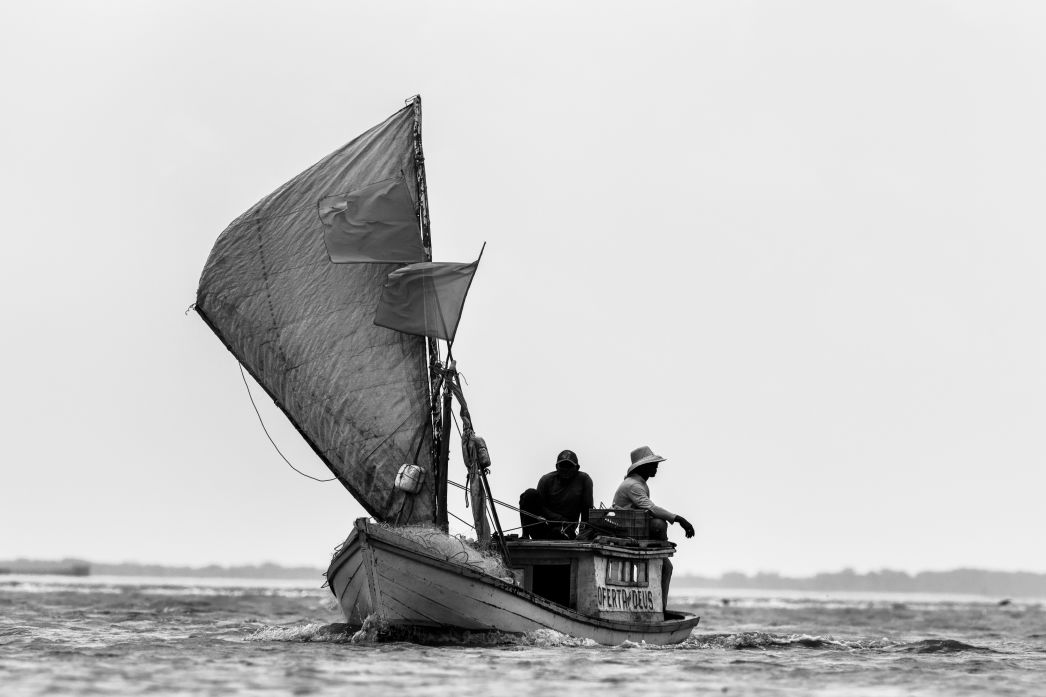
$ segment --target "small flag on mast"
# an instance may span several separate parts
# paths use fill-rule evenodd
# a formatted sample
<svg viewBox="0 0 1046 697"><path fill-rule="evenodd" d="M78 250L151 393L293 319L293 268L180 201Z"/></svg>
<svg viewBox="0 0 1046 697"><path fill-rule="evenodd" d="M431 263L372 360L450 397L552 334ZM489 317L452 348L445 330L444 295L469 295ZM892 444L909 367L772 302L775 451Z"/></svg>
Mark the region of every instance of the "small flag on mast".
<svg viewBox="0 0 1046 697"><path fill-rule="evenodd" d="M325 227L324 239L330 259L335 263L399 263L424 261L426 257L422 243L414 203L402 177L377 182L351 192L322 198L318 205L318 216Z"/></svg>
<svg viewBox="0 0 1046 697"><path fill-rule="evenodd" d="M409 334L438 338L453 342L468 290L479 263L479 259L470 263L427 262L408 265L389 274L379 301L374 320L374 324Z"/></svg>

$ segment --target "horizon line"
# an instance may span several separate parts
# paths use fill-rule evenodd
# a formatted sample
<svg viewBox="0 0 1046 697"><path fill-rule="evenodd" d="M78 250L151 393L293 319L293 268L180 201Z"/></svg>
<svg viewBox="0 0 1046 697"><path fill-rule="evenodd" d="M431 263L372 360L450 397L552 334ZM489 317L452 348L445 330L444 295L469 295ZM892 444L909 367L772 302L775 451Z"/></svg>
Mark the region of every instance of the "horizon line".
<svg viewBox="0 0 1046 697"><path fill-rule="evenodd" d="M706 573L678 570L675 577L722 578L732 574L752 578L763 576L795 579L814 578L827 575L850 575L859 576L897 574L913 577L925 574L943 574L961 572L996 573L1001 574L1046 576L1046 570L1042 571L1003 569L974 566L957 566L943 569L926 569L914 571L885 567L860 571L851 566L829 571L825 570L795 574L771 570L746 571L732 570L715 573ZM212 568L229 570L271 567L286 571L303 570L322 570L322 566L310 564L291 564L269 561L229 564L210 563L196 564L126 561L115 562L95 561L79 557L63 557L59 559L44 559L24 557L0 559L0 572L9 564L38 564L42 565L65 564L86 564L93 566L157 567L167 569L203 570Z"/></svg>

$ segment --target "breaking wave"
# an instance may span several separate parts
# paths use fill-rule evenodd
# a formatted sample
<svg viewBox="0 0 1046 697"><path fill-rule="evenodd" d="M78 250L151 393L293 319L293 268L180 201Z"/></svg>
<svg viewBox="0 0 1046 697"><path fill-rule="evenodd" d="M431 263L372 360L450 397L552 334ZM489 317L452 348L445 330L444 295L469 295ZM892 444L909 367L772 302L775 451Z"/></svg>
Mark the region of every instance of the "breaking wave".
<svg viewBox="0 0 1046 697"><path fill-rule="evenodd" d="M362 626L341 623L325 624L316 623L287 627L264 627L246 637L246 641L319 642L362 644L400 642L428 645L469 646L498 646L510 645L539 648L593 648L601 646L591 639L576 637L549 629L540 629L520 635L501 632L389 627L380 623L375 616L369 616ZM921 654L978 653L996 653L992 650L951 639L926 639L908 642L885 638L871 639L865 638L849 639L807 634L777 634L761 632L742 632L726 634L693 634L681 644L663 646L638 642L623 642L618 648L648 650L830 650L850 652L891 652Z"/></svg>
<svg viewBox="0 0 1046 697"><path fill-rule="evenodd" d="M293 626L262 627L246 637L244 641L257 642L293 642L297 643L320 642L356 644L369 644L399 642L433 646L493 646L509 644L518 644L535 646L584 645L591 640L576 639L551 630L539 630L531 635L523 636L496 631L442 629L436 628L390 626L380 621L376 615L369 615L360 626L342 623L323 624L315 623Z"/></svg>
<svg viewBox="0 0 1046 697"><path fill-rule="evenodd" d="M745 632L733 634L693 634L679 648L749 650L811 649L849 651L881 651L915 653L995 653L992 649L975 646L951 639L929 639L907 642L887 638L869 639L865 638L843 639L827 636L803 634L777 634L758 632Z"/></svg>
<svg viewBox="0 0 1046 697"><path fill-rule="evenodd" d="M711 634L691 635L683 645L689 648L710 649L734 649L738 650L753 649L830 649L850 651L893 648L902 643L887 638L875 639L839 639L834 637L805 634L776 634L761 632L744 632L731 634Z"/></svg>
<svg viewBox="0 0 1046 697"><path fill-rule="evenodd" d="M324 641L347 642L352 635L337 628L347 625L313 623L289 627L264 627L245 637L245 641L301 642Z"/></svg>
<svg viewBox="0 0 1046 697"><path fill-rule="evenodd" d="M896 646L895 650L918 654L931 653L961 653L965 652L982 653L998 653L994 650L989 648L975 646L951 639L927 639Z"/></svg>
<svg viewBox="0 0 1046 697"><path fill-rule="evenodd" d="M545 648L556 647L596 647L600 645L590 638L580 638L549 629L539 629L514 638L516 643L523 646L541 647Z"/></svg>

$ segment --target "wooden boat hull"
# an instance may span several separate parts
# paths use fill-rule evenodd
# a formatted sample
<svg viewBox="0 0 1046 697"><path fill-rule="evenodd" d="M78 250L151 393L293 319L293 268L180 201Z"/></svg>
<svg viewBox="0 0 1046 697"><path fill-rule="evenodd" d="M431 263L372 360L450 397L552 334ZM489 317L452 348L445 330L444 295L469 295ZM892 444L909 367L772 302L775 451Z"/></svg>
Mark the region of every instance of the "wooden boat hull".
<svg viewBox="0 0 1046 697"><path fill-rule="evenodd" d="M389 626L525 633L545 628L580 638L589 638L601 644L615 645L626 641L668 644L683 642L700 620L688 613L667 613L664 622L644 623L593 618L552 602L472 567L446 560L417 544L365 520L359 520L339 552L332 561L327 574L328 583L350 624L360 624L367 616L374 615Z"/></svg>

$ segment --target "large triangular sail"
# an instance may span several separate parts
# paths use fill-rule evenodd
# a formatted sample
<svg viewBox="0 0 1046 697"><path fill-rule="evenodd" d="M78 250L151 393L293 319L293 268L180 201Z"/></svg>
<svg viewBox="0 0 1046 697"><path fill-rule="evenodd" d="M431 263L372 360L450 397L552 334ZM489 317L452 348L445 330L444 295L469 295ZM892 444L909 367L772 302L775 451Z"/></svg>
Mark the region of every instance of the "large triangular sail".
<svg viewBox="0 0 1046 697"><path fill-rule="evenodd" d="M431 251L421 232L427 221L420 136L420 104L417 100L277 189L231 223L216 241L202 273L195 308L216 334L276 402L344 486L378 520L408 523L434 520L433 451L433 417L426 340L374 325L374 312L388 276L398 265L378 263L335 264L328 255L320 203L391 180L405 187L415 207L426 258L431 261ZM397 490L393 481L403 463L419 464L428 475L420 493L412 496Z"/></svg>

